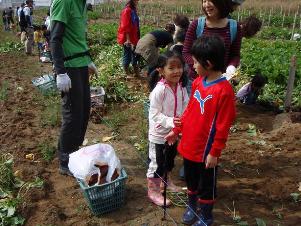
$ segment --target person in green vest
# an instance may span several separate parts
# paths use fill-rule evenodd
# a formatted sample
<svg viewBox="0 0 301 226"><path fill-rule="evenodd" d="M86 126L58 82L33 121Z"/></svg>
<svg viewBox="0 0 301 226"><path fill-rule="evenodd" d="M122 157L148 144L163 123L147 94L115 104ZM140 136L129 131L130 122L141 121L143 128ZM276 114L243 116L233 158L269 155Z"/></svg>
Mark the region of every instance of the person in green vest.
<svg viewBox="0 0 301 226"><path fill-rule="evenodd" d="M92 61L90 56L86 38L87 15L86 0L53 0L50 11L51 25L51 34L50 45L51 53L53 58L54 68L57 75L56 80L58 90L61 91L62 107L62 124L58 143L59 163L59 173L72 176L68 168L69 154L79 149L79 146L83 143L88 123L90 112L90 95L89 74L93 74L98 75L96 67Z"/></svg>

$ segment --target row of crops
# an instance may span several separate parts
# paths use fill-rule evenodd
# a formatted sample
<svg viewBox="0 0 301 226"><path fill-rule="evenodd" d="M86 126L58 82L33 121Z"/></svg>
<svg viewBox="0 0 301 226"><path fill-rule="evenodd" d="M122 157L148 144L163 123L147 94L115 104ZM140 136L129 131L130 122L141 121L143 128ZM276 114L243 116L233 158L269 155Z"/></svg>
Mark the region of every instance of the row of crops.
<svg viewBox="0 0 301 226"><path fill-rule="evenodd" d="M281 9L269 9L261 9L257 10L251 9L240 9L232 13L232 17L238 20L242 20L254 13L258 18L260 18L265 26L283 27L290 28L294 27L301 29L301 13L299 8L295 9L291 11L287 12ZM158 3L149 4L147 3L141 3L139 8L140 10L140 18L143 22L147 23L151 21L161 20L163 15L166 18L172 18L176 14L184 14L192 19L199 16L201 13L201 4L196 5L183 2L183 6L173 5L165 5ZM120 13L124 5L115 3L108 3L104 4L96 5L96 10L90 13L90 19L107 18L119 18Z"/></svg>
<svg viewBox="0 0 301 226"><path fill-rule="evenodd" d="M262 97L265 101L276 103L280 106L283 104L292 54L297 56L297 69L295 87L293 94L293 105L297 107L301 107L301 100L300 96L301 90L301 59L300 55L301 51L301 41L291 41L291 28L278 26L270 27L265 26L256 38L248 39L243 40L241 52L241 74L239 80L241 80L238 88L248 81L255 73L260 72L268 78L269 82L265 88ZM96 83L103 85L109 94L109 99L130 101L138 99L136 94L129 95L131 92L124 81L120 80L122 73L121 63L120 59L122 55L122 49L116 42L116 36L118 24L118 20L113 18L120 16L112 10L111 6L104 4L102 7L103 16L100 16L100 7L89 15L95 22L89 26L89 40L92 52L101 71L101 77ZM142 25L142 35L149 31L161 26L162 27L173 17L170 13L170 17L162 18L159 26L151 19ZM112 17L105 15L109 19L105 24L103 18L106 10L111 13ZM169 11L165 8L161 8L162 14ZM301 30L296 28L295 31L301 33ZM96 21L98 18L102 18L101 22ZM122 7L118 5L117 9ZM115 22L108 22L113 20Z"/></svg>

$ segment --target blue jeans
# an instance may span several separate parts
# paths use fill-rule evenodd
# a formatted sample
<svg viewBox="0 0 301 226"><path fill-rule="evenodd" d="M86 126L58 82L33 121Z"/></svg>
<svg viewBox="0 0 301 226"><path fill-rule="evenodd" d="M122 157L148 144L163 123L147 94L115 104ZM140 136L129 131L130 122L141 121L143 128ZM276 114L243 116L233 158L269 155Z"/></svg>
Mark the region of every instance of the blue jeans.
<svg viewBox="0 0 301 226"><path fill-rule="evenodd" d="M132 49L131 46L129 46L123 45L123 67L127 67L131 64L130 63L134 66L137 65L139 58L139 56L135 53L135 49Z"/></svg>

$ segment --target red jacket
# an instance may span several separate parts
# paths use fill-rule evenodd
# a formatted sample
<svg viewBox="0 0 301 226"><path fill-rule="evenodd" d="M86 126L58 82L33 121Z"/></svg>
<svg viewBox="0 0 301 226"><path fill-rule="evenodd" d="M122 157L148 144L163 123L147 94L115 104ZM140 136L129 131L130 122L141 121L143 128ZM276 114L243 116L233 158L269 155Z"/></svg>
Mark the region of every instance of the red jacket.
<svg viewBox="0 0 301 226"><path fill-rule="evenodd" d="M130 8L129 4L122 10L120 20L117 37L117 42L122 45L126 42L126 36L127 32L129 34L130 42L135 46L140 38L139 19L138 15L136 10Z"/></svg>
<svg viewBox="0 0 301 226"><path fill-rule="evenodd" d="M215 81L207 83L205 78L199 77L193 82L191 96L188 105L181 118L182 125L173 129L176 134L182 133L182 137L178 147L179 153L186 159L196 162L204 162L209 152L212 156L219 157L223 148L224 149L229 132L230 127L235 118L235 96L232 88L228 81L223 77Z"/></svg>

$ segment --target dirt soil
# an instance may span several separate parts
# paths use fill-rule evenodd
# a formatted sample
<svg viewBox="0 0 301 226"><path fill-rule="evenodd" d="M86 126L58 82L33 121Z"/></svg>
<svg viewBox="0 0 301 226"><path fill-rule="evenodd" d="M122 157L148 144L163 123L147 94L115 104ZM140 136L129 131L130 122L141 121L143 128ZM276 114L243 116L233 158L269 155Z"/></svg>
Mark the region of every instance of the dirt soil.
<svg viewBox="0 0 301 226"><path fill-rule="evenodd" d="M55 144L59 131L59 127L42 126L42 116L47 104L43 103L39 92L31 83L32 78L50 70L50 65L38 63L37 56L29 57L22 53L16 54L4 54L0 56L0 82L1 86L5 81L9 83L8 98L0 103L0 151L4 153L12 153L14 157L14 167L23 181L32 181L36 177L41 177L45 182L44 189L33 189L27 194L24 205L19 209L26 219L26 225L32 226L39 225L166 225L181 225L181 218L184 208L173 206L168 209L167 221L162 221L163 210L149 202L146 195L147 191L144 160L137 152L134 146L125 141L129 133L110 141L115 149L128 175L125 204L121 209L100 217L93 216L87 206L78 184L74 178L59 175L57 157L52 162L48 163L43 160L39 151L39 144L45 141L51 141ZM255 218L261 218L269 225L301 225L301 202L294 202L290 194L301 192L301 130L300 115L293 114L293 123L289 114L276 115L255 108L238 106L238 114L237 121L232 130L226 150L224 150L219 169L218 200L214 211L215 219L215 225L235 225L233 219L234 213L244 221L248 221L249 225L256 225ZM87 134L88 141L110 136L112 131L104 124L96 124L90 123ZM174 174L177 184L185 186L184 182L178 179L177 172L181 165L181 161L179 156ZM32 153L36 156L34 160L27 160L24 155ZM127 106L135 108L135 103ZM138 123L133 117L133 124Z"/></svg>

